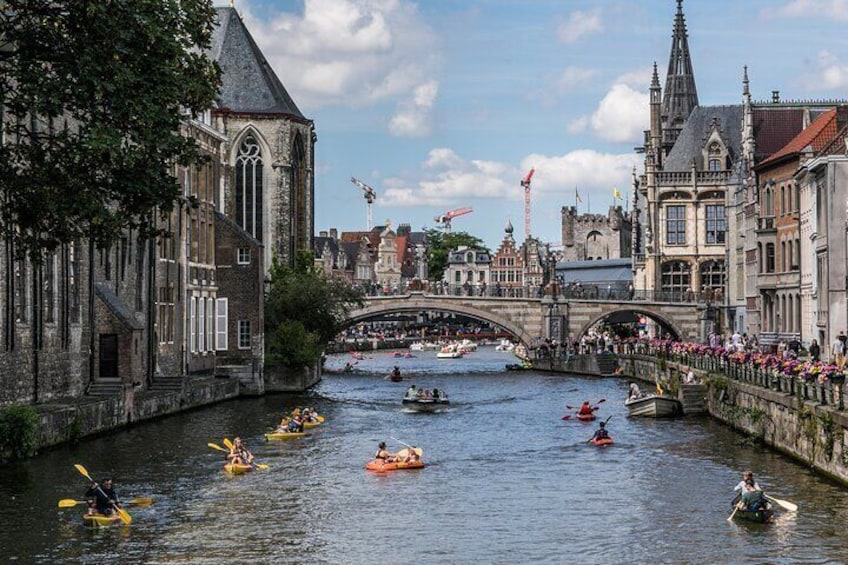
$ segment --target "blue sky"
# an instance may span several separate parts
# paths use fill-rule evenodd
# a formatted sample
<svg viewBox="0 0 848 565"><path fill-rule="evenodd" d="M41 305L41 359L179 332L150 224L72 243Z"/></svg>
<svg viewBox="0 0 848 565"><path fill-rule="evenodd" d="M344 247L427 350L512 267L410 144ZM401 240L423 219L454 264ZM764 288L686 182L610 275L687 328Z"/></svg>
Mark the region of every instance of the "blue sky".
<svg viewBox="0 0 848 565"><path fill-rule="evenodd" d="M524 240L524 194L519 182L531 167L537 169L532 183L531 234L551 243L560 242L560 207L575 204L575 187L581 196L580 212L605 213L613 201L613 187L629 194L632 166L642 167L634 151L647 127L651 65L657 61L663 86L676 7L676 0L418 0L234 0L246 24L302 112L316 123L316 232L334 227L342 231L366 229L366 204L361 191L348 181L352 175L377 189L373 211L375 224L408 222L415 229L435 227L434 216L450 209L469 206L475 211L454 220L453 231L468 231L496 249L508 219L514 226L517 241ZM742 68L747 64L754 100L767 100L776 89L784 99L848 98L848 0L685 0L683 4L700 104L740 104Z"/></svg>

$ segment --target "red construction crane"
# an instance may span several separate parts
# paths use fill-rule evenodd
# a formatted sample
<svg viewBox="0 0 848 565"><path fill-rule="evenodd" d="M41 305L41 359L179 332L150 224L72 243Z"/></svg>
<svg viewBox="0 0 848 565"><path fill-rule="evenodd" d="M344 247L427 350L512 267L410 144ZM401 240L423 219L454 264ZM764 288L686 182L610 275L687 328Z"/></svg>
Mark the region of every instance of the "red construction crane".
<svg viewBox="0 0 848 565"><path fill-rule="evenodd" d="M521 180L521 186L524 187L525 205L525 239L530 238L531 214L531 180L536 169L532 167L523 180Z"/></svg>
<svg viewBox="0 0 848 565"><path fill-rule="evenodd" d="M470 213L474 210L470 207L464 207L445 212L445 213L434 218L435 222L442 224L446 233L451 233L451 220L456 217Z"/></svg>

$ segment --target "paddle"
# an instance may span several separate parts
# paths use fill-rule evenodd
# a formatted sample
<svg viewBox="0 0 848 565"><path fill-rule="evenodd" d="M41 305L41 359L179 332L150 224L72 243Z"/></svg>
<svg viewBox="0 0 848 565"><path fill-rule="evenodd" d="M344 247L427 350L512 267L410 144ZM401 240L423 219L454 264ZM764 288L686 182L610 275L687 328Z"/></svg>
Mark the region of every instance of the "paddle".
<svg viewBox="0 0 848 565"><path fill-rule="evenodd" d="M266 464L257 464L251 461L247 462L255 469L260 470L264 470L270 468L270 465ZM232 452L234 448L234 444L227 438L224 438L223 441L224 445ZM208 444L211 446L212 444Z"/></svg>
<svg viewBox="0 0 848 565"><path fill-rule="evenodd" d="M786 510L791 512L795 512L798 510L798 506L795 504L785 500L779 499L773 497L768 495L763 495L766 499L777 504Z"/></svg>
<svg viewBox="0 0 848 565"><path fill-rule="evenodd" d="M738 509L738 506L735 506L733 511L729 517L728 516L727 521L732 521L732 520L736 513Z"/></svg>
<svg viewBox="0 0 848 565"><path fill-rule="evenodd" d="M127 525L132 522L132 518L127 511L119 507L115 502L110 499L110 503L117 512L122 522ZM108 499L108 497L102 489L90 476L85 467L80 464L75 464L74 467L87 479L94 485L101 494Z"/></svg>
<svg viewBox="0 0 848 565"><path fill-rule="evenodd" d="M63 499L58 502L58 508L66 508L73 507L80 504L85 504L89 501L85 500ZM125 501L124 504L131 504L141 506L146 506L153 503L153 499L148 497L138 497L129 501Z"/></svg>

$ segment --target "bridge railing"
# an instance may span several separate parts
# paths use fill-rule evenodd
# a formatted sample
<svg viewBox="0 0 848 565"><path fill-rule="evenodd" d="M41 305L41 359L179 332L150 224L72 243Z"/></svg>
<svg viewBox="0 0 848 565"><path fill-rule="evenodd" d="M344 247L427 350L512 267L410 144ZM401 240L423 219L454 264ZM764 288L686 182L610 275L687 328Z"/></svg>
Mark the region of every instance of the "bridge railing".
<svg viewBox="0 0 848 565"><path fill-rule="evenodd" d="M450 284L442 282L426 282L414 281L398 285L383 285L373 284L362 287L367 297L395 296L405 295L411 292L422 292L427 295L438 296L539 299L547 295L550 290L540 285L492 285ZM575 284L561 285L557 290L556 295L557 299L632 301L671 303L721 303L724 295L718 290L709 290L697 293L690 290L635 290L617 285L585 285Z"/></svg>

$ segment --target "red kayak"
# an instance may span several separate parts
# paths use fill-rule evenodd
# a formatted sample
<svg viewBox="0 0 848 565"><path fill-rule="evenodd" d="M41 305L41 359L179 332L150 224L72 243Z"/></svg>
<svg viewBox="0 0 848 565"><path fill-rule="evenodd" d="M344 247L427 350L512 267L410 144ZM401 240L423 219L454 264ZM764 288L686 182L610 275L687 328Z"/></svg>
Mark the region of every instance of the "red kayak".
<svg viewBox="0 0 848 565"><path fill-rule="evenodd" d="M612 438L608 437L607 438L597 439L593 438L591 441L592 444L598 446L606 446L614 444Z"/></svg>
<svg viewBox="0 0 848 565"><path fill-rule="evenodd" d="M577 417L578 420L585 421L593 421L596 419L596 415L593 413L582 414L578 413L576 417Z"/></svg>

